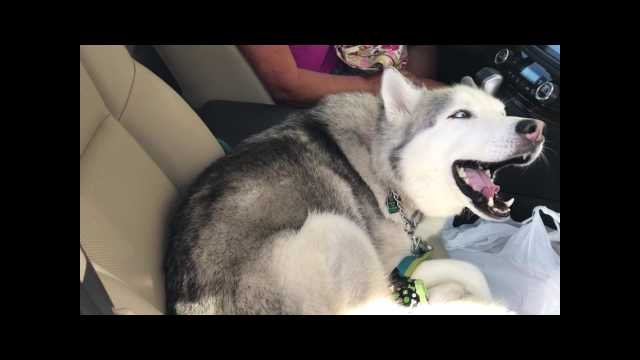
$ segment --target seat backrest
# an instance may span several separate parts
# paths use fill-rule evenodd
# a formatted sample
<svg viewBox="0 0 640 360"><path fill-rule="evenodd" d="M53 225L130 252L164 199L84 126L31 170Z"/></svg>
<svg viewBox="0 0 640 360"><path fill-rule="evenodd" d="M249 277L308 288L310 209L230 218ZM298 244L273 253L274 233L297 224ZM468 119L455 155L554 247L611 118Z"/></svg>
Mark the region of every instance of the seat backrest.
<svg viewBox="0 0 640 360"><path fill-rule="evenodd" d="M116 307L138 314L163 313L165 309L163 267L167 217L176 199L205 167L223 154L222 148L195 112L166 84L147 69L132 59L124 46L80 46L80 242ZM83 277L83 257L81 252L81 282Z"/></svg>
<svg viewBox="0 0 640 360"><path fill-rule="evenodd" d="M165 63L175 77L184 93L185 99L197 110L209 100L220 100L268 104L274 104L273 100L239 50L233 45L156 45L155 47Z"/></svg>

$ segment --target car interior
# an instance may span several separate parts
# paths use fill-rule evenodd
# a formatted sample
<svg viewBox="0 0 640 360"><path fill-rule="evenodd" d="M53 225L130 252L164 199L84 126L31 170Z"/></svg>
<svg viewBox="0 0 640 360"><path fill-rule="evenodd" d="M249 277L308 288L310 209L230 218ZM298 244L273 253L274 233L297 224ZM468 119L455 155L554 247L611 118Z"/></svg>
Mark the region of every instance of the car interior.
<svg viewBox="0 0 640 360"><path fill-rule="evenodd" d="M165 314L163 265L167 219L176 203L199 173L247 137L282 122L291 114L304 108L276 104L235 45L80 45L80 314ZM497 87L496 96L506 104L507 114L535 118L546 122L546 140L545 158L526 169L512 167L501 172L497 180L506 195L517 198L511 213L513 220L521 221L529 217L535 206L543 205L560 212L560 48L555 45L491 45L457 46L438 46L438 80L451 84L459 82L464 75L472 76L479 85ZM456 218L456 225L473 222L478 218L466 211ZM545 222L546 226L553 227L553 221Z"/></svg>

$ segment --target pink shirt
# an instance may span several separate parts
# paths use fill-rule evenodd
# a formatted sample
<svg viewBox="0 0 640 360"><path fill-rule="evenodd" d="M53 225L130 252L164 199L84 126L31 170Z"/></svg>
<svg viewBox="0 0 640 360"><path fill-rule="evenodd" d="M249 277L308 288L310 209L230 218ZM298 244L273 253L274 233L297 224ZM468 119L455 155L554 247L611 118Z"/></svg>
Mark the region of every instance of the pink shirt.
<svg viewBox="0 0 640 360"><path fill-rule="evenodd" d="M330 73L335 69L338 59L333 46L331 45L289 45L290 49L298 67L299 68L325 73Z"/></svg>

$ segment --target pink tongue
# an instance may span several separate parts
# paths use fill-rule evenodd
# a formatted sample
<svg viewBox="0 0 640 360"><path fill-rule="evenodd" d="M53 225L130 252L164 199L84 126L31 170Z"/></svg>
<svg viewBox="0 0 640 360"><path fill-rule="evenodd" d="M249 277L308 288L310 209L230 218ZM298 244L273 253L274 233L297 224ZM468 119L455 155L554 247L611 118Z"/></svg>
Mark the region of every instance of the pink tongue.
<svg viewBox="0 0 640 360"><path fill-rule="evenodd" d="M492 198L495 194L499 192L500 186L493 184L490 178L482 171L475 169L464 168L464 170L468 180L468 184L476 191L481 192L487 199Z"/></svg>

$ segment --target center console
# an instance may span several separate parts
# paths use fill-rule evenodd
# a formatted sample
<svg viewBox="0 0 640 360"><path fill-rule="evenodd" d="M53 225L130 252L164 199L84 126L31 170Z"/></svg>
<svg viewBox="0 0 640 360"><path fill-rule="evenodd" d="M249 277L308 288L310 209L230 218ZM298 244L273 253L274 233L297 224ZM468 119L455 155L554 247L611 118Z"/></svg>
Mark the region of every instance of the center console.
<svg viewBox="0 0 640 360"><path fill-rule="evenodd" d="M537 118L549 123L560 123L560 45L543 45L541 46L516 46L500 48L492 57L493 63L479 71L476 75L476 82L485 83L491 79L501 79L501 87L496 95L507 105L507 113L516 116L523 116Z"/></svg>

